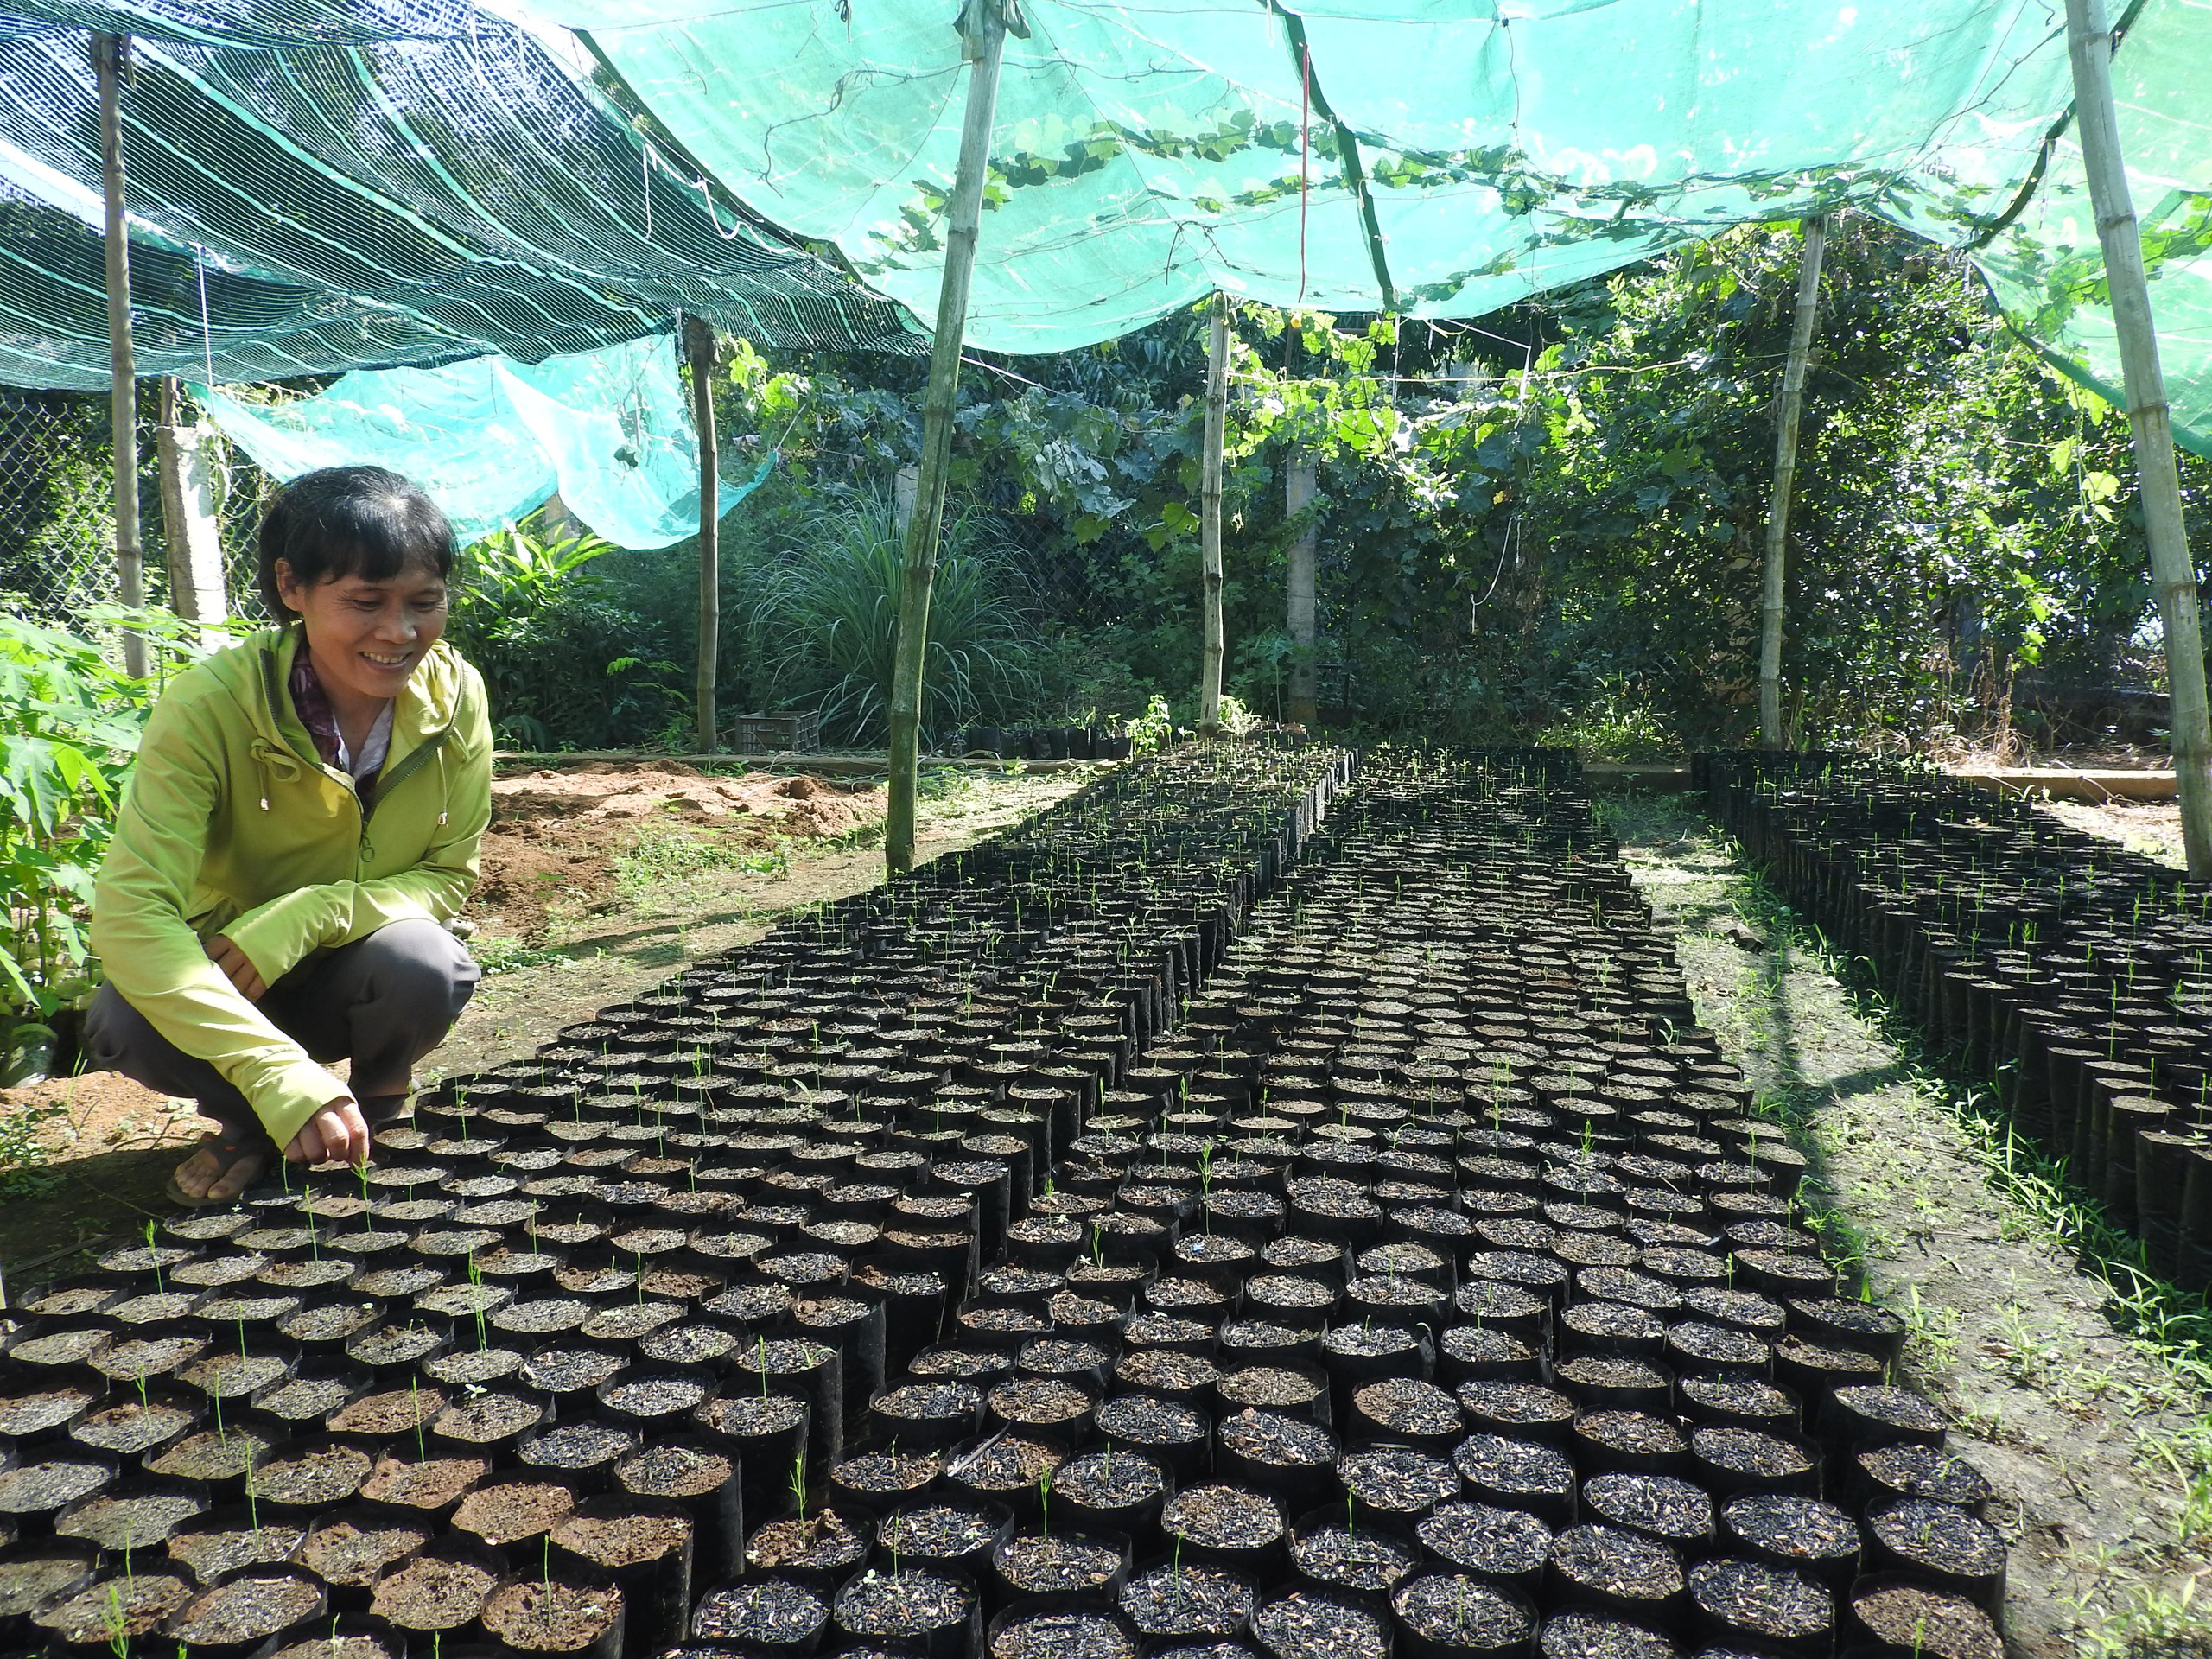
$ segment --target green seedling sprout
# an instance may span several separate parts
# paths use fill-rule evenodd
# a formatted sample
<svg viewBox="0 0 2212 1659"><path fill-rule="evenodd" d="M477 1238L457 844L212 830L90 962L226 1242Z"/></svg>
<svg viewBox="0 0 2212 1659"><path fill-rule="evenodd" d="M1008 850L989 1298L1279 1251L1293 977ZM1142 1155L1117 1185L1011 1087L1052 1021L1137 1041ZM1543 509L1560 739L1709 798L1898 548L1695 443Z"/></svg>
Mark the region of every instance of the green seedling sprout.
<svg viewBox="0 0 2212 1659"><path fill-rule="evenodd" d="M421 1410L420 1401L419 1379L411 1374L410 1378L410 1409L418 1454L418 1461L428 1461L423 1433L423 1414Z"/></svg>
<svg viewBox="0 0 2212 1659"><path fill-rule="evenodd" d="M144 1224L144 1232L151 1263L156 1281L157 1295L165 1294L165 1290L160 1260L160 1252L156 1243L156 1223L150 1217Z"/></svg>
<svg viewBox="0 0 2212 1659"><path fill-rule="evenodd" d="M1049 1538L1049 1502L1052 1481L1052 1471L1048 1468L1040 1476L1038 1485L1039 1497L1040 1534Z"/></svg>

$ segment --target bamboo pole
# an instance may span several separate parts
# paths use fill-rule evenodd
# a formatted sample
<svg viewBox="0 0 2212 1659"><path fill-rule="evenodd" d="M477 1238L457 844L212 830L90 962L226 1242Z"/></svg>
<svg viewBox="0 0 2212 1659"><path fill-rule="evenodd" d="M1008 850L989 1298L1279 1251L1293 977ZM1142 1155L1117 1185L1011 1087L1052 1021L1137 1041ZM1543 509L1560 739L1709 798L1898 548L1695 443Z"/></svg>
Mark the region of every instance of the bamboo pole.
<svg viewBox="0 0 2212 1659"><path fill-rule="evenodd" d="M683 345L691 369L693 410L697 435L700 508L698 542L697 654L696 686L696 741L701 752L712 754L718 749L718 670L721 594L719 560L719 473L718 437L713 397L713 375L718 356L713 327L703 319L687 315L683 322Z"/></svg>
<svg viewBox="0 0 2212 1659"><path fill-rule="evenodd" d="M99 127L102 150L106 292L111 349L114 524L118 601L134 609L144 605L143 561L138 482L136 378L120 102L128 37L99 32L92 36L92 52L99 93ZM137 631L126 631L122 638L127 671L141 677L147 672L145 641Z"/></svg>
<svg viewBox="0 0 2212 1659"><path fill-rule="evenodd" d="M1318 723L1317 676L1317 531L1310 520L1288 545L1287 559L1287 629L1292 645L1287 715L1290 722L1309 726ZM1310 453L1299 452L1287 461L1285 475L1285 518L1293 519L1309 507L1316 492L1316 464Z"/></svg>
<svg viewBox="0 0 2212 1659"><path fill-rule="evenodd" d="M1824 254L1824 221L1817 216L1804 219L1798 293L1782 390L1771 501L1766 526L1759 671L1760 743L1767 750L1786 747L1781 696L1781 667L1788 529L1792 501L1804 382L1817 313L1818 293Z"/></svg>
<svg viewBox="0 0 2212 1659"><path fill-rule="evenodd" d="M1227 382L1230 298L1224 293L1217 293L1211 308L1201 476L1202 655L1198 725L1202 736L1217 735L1224 652L1222 510Z"/></svg>
<svg viewBox="0 0 2212 1659"><path fill-rule="evenodd" d="M901 590L889 708L889 779L884 851L887 874L897 878L912 867L919 734L928 617L937 562L962 348L1010 0L969 0L961 16L964 58L971 67L955 182L949 205L949 226L927 385L915 506L903 543Z"/></svg>
<svg viewBox="0 0 2212 1659"><path fill-rule="evenodd" d="M2077 129L2102 248L2135 452L2146 542L2166 647L2171 700L2171 736L2188 871L2193 880L2212 880L2212 720L2209 718L2197 582L2186 539L2171 422L2137 222L2124 165L2110 79L2111 32L2103 0L2067 0L2069 51L2076 98Z"/></svg>

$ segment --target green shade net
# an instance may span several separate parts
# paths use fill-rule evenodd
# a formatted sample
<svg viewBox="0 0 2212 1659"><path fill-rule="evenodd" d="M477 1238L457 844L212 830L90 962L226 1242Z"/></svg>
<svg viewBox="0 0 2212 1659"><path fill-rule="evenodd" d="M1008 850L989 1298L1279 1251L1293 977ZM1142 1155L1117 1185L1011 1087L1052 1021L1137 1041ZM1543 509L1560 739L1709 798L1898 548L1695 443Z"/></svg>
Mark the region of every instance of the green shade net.
<svg viewBox="0 0 2212 1659"><path fill-rule="evenodd" d="M1981 257L2010 315L2048 350L2107 385L2114 379L2095 240L2063 143L2052 140L2073 99L2060 3L2044 0L1331 0L1298 7L1030 0L1027 38L1008 41L968 334L977 344L1020 353L1061 350L1120 335L1217 289L1284 306L1470 317L1747 220L1775 220L1848 202ZM928 318L935 312L944 219L967 88L950 0L524 0L537 16L581 30L636 99L716 179L787 231L835 243L865 281ZM2202 362L2207 82L2212 75L2212 14L2197 0L2148 0L2116 63L2126 140L2160 266L2156 301L2185 441L2212 450L2212 368Z"/></svg>
<svg viewBox="0 0 2212 1659"><path fill-rule="evenodd" d="M319 467L353 463L385 466L419 483L446 512L463 544L517 522L558 491L566 512L615 545L638 549L664 547L696 533L700 526L696 436L677 371L675 341L666 336L527 365L489 356L428 370L363 371L347 374L315 397L266 407L194 387L217 426L270 474L286 480ZM766 463L750 482L723 485L718 504L726 513L767 474Z"/></svg>
<svg viewBox="0 0 2212 1659"><path fill-rule="evenodd" d="M486 13L448 7L422 15L462 36L259 49L172 39L135 41L124 139L132 231L134 319L140 372L222 383L270 380L386 365L429 365L495 353L528 363L664 332L679 309L766 344L914 350L905 315L812 255L708 198L671 163L650 166L638 136L591 84L584 61L566 62L531 34ZM57 389L104 388L108 362L95 89L84 31L58 22L47 32L0 37L0 383ZM335 29L341 10L286 4Z"/></svg>

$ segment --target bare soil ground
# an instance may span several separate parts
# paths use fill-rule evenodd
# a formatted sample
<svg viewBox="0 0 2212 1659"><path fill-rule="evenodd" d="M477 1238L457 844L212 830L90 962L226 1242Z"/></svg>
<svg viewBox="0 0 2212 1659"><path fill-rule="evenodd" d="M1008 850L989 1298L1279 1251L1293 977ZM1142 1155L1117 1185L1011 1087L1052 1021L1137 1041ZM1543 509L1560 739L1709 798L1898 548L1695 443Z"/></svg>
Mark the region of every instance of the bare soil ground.
<svg viewBox="0 0 2212 1659"><path fill-rule="evenodd" d="M2203 1303L2142 1282L2097 1248L2096 1217L1980 1116L1974 1096L1928 1060L1853 971L1738 865L1689 798L1617 795L1601 804L1662 928L1671 931L1700 1015L1817 1161L1810 1188L1833 1243L1860 1255L1873 1296L1911 1323L1906 1363L1914 1381L1954 1415L1953 1446L1985 1471L2000 1494L1994 1517L2012 1542L2006 1614L2014 1654L2040 1659L2084 1655L2152 1659L2212 1654L2212 1585L2197 1591L2212 1564L2212 1398Z"/></svg>
<svg viewBox="0 0 2212 1659"><path fill-rule="evenodd" d="M2037 809L2061 820L2069 827L2118 842L2133 850L2178 868L2185 868L2178 805L2176 801L2141 802L2115 801L2095 804L2064 801L2048 802Z"/></svg>
<svg viewBox="0 0 2212 1659"><path fill-rule="evenodd" d="M425 1083L529 1052L558 1029L660 981L688 963L750 943L781 917L880 882L881 784L768 773L711 777L683 766L600 762L563 772L520 772L495 781L494 822L483 843L481 880L466 916L478 926L472 946L487 974L470 1007L420 1075ZM172 1211L162 1189L181 1151L209 1127L189 1109L111 1073L94 1073L0 1093L0 1268L11 1285L74 1269L86 1252ZM917 858L924 861L1025 818L1084 785L1088 772L927 773L918 815Z"/></svg>

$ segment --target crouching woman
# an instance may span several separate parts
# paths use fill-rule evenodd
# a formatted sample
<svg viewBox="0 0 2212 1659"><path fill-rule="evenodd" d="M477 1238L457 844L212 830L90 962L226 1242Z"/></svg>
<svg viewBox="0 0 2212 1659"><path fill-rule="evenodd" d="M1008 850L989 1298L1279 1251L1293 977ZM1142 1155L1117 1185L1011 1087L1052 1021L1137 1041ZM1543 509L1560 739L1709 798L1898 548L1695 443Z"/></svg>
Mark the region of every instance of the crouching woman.
<svg viewBox="0 0 2212 1659"><path fill-rule="evenodd" d="M377 467L349 467L312 473L286 487L266 511L259 537L259 587L281 626L259 632L177 677L153 711L93 900L90 940L108 975L86 1022L90 1059L168 1095L188 1097L219 1127L172 1174L170 1197L188 1205L226 1202L260 1178L277 1152L299 1163L366 1160L372 1132L405 1112L415 1065L441 1040L473 993L480 970L446 927L474 884L490 804L491 738L482 679L442 639L454 537L442 510L404 477ZM344 1082L325 1066L348 1060Z"/></svg>

